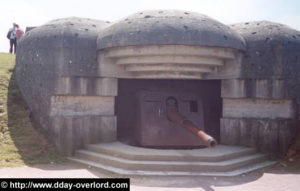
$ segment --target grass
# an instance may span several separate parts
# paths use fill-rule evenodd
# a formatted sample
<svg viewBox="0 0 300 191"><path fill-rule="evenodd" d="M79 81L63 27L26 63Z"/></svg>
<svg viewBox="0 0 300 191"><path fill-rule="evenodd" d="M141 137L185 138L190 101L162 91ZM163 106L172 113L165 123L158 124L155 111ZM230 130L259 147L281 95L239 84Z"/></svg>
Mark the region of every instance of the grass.
<svg viewBox="0 0 300 191"><path fill-rule="evenodd" d="M30 112L22 98L21 92L20 92L16 82L14 73L15 59L15 55L12 54L0 53L0 167L11 167L25 165L64 162L66 159L58 154L54 146L48 142L40 128L30 120Z"/></svg>

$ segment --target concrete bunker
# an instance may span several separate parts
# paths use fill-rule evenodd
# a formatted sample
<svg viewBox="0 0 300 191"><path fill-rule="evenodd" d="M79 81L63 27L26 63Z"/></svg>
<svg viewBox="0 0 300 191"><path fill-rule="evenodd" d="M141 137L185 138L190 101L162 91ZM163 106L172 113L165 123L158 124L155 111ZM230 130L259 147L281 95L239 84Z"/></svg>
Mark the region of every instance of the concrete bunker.
<svg viewBox="0 0 300 191"><path fill-rule="evenodd" d="M56 20L27 32L19 44L17 56L16 75L22 93L37 122L44 128L61 153L68 155L90 143L113 142L118 139L127 141L131 131L137 132L132 127L134 115L123 108L128 106L134 96L130 97L131 92L137 93L141 90L165 91L173 85L177 94L182 89L200 96L203 106L203 122L207 132L215 136L221 144L250 146L279 156L284 155L294 134L299 117L300 82L299 78L300 66L298 54L300 47L300 32L283 25L269 22L253 22L227 26L204 15L185 11L159 10L137 13L115 23L79 18L70 18ZM201 107L192 99L187 101L190 106L190 111L200 111ZM175 146L188 146L183 143ZM128 142L136 142L135 138ZM130 101L126 102L126 96Z"/></svg>

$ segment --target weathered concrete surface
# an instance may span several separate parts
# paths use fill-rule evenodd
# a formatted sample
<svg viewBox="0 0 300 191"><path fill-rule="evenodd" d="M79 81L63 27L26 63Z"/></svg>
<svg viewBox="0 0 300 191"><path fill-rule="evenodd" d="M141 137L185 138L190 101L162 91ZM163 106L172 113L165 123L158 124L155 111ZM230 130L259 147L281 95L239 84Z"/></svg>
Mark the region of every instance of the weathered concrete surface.
<svg viewBox="0 0 300 191"><path fill-rule="evenodd" d="M258 148L259 151L272 153L273 156L280 157L284 156L286 153L293 137L296 131L295 121L290 119L263 119L235 118L221 118L221 143L225 144L234 145L241 145L254 147Z"/></svg>
<svg viewBox="0 0 300 191"><path fill-rule="evenodd" d="M99 52L98 58L99 66L99 75L114 78L131 78L154 79L228 79L240 77L241 69L241 62L242 54L240 51L230 48L196 46L180 45L148 45L146 46L132 46L108 48Z"/></svg>
<svg viewBox="0 0 300 191"><path fill-rule="evenodd" d="M230 48L241 50L245 50L245 43L242 37L229 27L205 15L188 11L168 10L156 10L154 11L144 11L131 15L126 18L119 21L99 34L98 41L98 49L102 49L111 47L130 46L153 45L184 45L207 46Z"/></svg>
<svg viewBox="0 0 300 191"><path fill-rule="evenodd" d="M108 22L89 19L79 18L72 17L72 18L61 19L55 20L33 29L26 33L22 39L18 42L18 52L16 56L16 76L21 91L32 113L33 118L47 131L49 136L60 150L71 154L75 148L67 146L72 144L78 140L69 140L71 143L64 142L66 145L58 145L60 137L65 137L72 136L67 134L69 128L67 124L61 126L59 136L52 132L57 132L56 127L52 125L54 121L50 118L51 108L51 97L56 94L70 94L68 93L94 96L101 94L112 94L115 92L109 92L106 84L109 80L103 83L98 83L94 77L97 72L97 65L96 42L97 37L100 31L109 25ZM71 76L75 76L81 79L78 84L73 85L70 93L67 86L62 87L61 81L65 78L76 78ZM82 133L78 130L76 138L84 137ZM92 92L88 86L89 85L93 86L93 81L95 84ZM75 109L79 106L74 105L71 109ZM66 148L72 149L66 152ZM106 86L106 88L98 87L100 86ZM116 91L116 86L113 91Z"/></svg>
<svg viewBox="0 0 300 191"><path fill-rule="evenodd" d="M257 22L250 22L231 25L232 29L237 31L246 40L247 46L247 50L243 60L242 76L245 78L257 78L255 79L264 78L266 79L271 78L275 78L284 79L284 86L286 86L286 96L293 98L300 99L300 60L299 56L300 46L300 32L282 24L265 21L259 21Z"/></svg>
<svg viewBox="0 0 300 191"><path fill-rule="evenodd" d="M269 151L277 156L284 156L290 144L296 130L299 117L300 89L300 61L299 57L300 47L300 32L282 24L265 21L249 22L231 25L232 29L237 31L245 40L247 45L247 50L243 57L241 66L241 77L228 80L222 80L222 96L224 100L223 115L221 122L221 142L225 144L238 144L254 146L263 151Z"/></svg>
<svg viewBox="0 0 300 191"><path fill-rule="evenodd" d="M191 149L157 149L145 148L134 146L125 145L124 143L116 142L111 143L107 143L91 144L87 145L85 150L77 150L74 157L69 157L68 159L83 165L92 167L109 173L116 174L116 176L123 176L136 177L140 176L149 177L163 176L184 177L229 177L236 176L276 164L276 161L269 161L267 154L263 154L259 153L253 148L237 146L232 146L218 145L213 148Z"/></svg>
<svg viewBox="0 0 300 191"><path fill-rule="evenodd" d="M288 98L286 94L287 90L285 89L287 88L284 84L284 80L282 79L271 79L273 78L265 79L252 79L246 78L244 79L234 79L222 80L222 86L221 97L224 98L255 98L276 99L283 99Z"/></svg>
<svg viewBox="0 0 300 191"><path fill-rule="evenodd" d="M60 78L59 79L57 90L57 92L55 92L59 95L63 94L64 95L86 95L90 96L94 95L105 96L117 96L118 86L118 82L116 78L105 78L93 77L89 77L83 76L85 77L71 76L65 76Z"/></svg>
<svg viewBox="0 0 300 191"><path fill-rule="evenodd" d="M96 54L95 50L96 46L96 39L99 31L107 25L104 21L99 21L87 19L73 18L67 18L50 22L40 27L38 27L26 33L22 39L18 42L18 51L16 59L16 72L17 80L23 95L29 107L34 114L35 119L38 121L42 121L41 117L47 120L49 113L50 98L57 90L59 78L63 75L69 74L73 72L77 69L76 74L84 73L83 70L89 73L94 71L89 69L92 65L96 68ZM42 124L43 128L47 128L48 124ZM82 54L78 54L79 50ZM79 68L83 68L82 72ZM75 59L75 62L70 62Z"/></svg>
<svg viewBox="0 0 300 191"><path fill-rule="evenodd" d="M247 45L247 51L244 58L244 72L243 70L245 76L260 78L272 77L287 76L292 74L296 74L299 69L298 64L300 60L297 56L300 48L300 32L282 24L265 21L258 21L256 22L250 22L242 23L231 25L232 29L237 31L239 34L245 38Z"/></svg>
<svg viewBox="0 0 300 191"><path fill-rule="evenodd" d="M100 115L105 116L110 115L114 115L114 97L102 96L52 96L51 99L51 107L50 116L83 116Z"/></svg>
<svg viewBox="0 0 300 191"><path fill-rule="evenodd" d="M59 116L51 117L51 128L50 135L54 137L54 142L60 152L66 155L73 155L75 149L78 149L84 147L84 145L91 143L115 141L117 136L117 131L116 116L111 116L92 115L90 116Z"/></svg>
<svg viewBox="0 0 300 191"><path fill-rule="evenodd" d="M234 118L269 118L273 119L280 118L294 119L295 117L296 112L294 108L294 104L292 100L269 99L230 99L226 98L224 99L223 100L223 117Z"/></svg>

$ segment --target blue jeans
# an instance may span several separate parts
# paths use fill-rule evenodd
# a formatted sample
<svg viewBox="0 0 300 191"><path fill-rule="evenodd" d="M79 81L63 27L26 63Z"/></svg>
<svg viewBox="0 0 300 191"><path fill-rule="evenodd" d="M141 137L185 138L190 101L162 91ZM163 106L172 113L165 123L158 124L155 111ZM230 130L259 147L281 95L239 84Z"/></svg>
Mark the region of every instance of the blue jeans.
<svg viewBox="0 0 300 191"><path fill-rule="evenodd" d="M10 39L10 47L9 52L12 53L14 49L14 53L16 53L17 41L17 39Z"/></svg>

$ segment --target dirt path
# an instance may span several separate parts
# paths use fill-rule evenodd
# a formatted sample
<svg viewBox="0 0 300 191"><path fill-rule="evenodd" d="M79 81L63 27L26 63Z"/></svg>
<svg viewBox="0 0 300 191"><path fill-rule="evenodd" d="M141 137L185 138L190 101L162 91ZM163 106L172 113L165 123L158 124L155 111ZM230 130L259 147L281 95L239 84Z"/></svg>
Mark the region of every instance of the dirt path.
<svg viewBox="0 0 300 191"><path fill-rule="evenodd" d="M236 191L240 190L247 191L260 190L265 191L269 190L276 191L295 191L300 189L300 160L291 163L287 162L287 166L283 165L277 165L271 168L260 171L253 172L242 176L227 178L172 178L168 177L160 178L131 178L131 190L136 191L151 191L155 190L164 191L229 191ZM95 177L105 178L109 176L93 169L86 169L80 166L78 166L72 163L66 163L62 164L57 164L37 165L29 167L27 166L12 168L0 168L0 178L10 177L13 178L87 178L97 178Z"/></svg>

